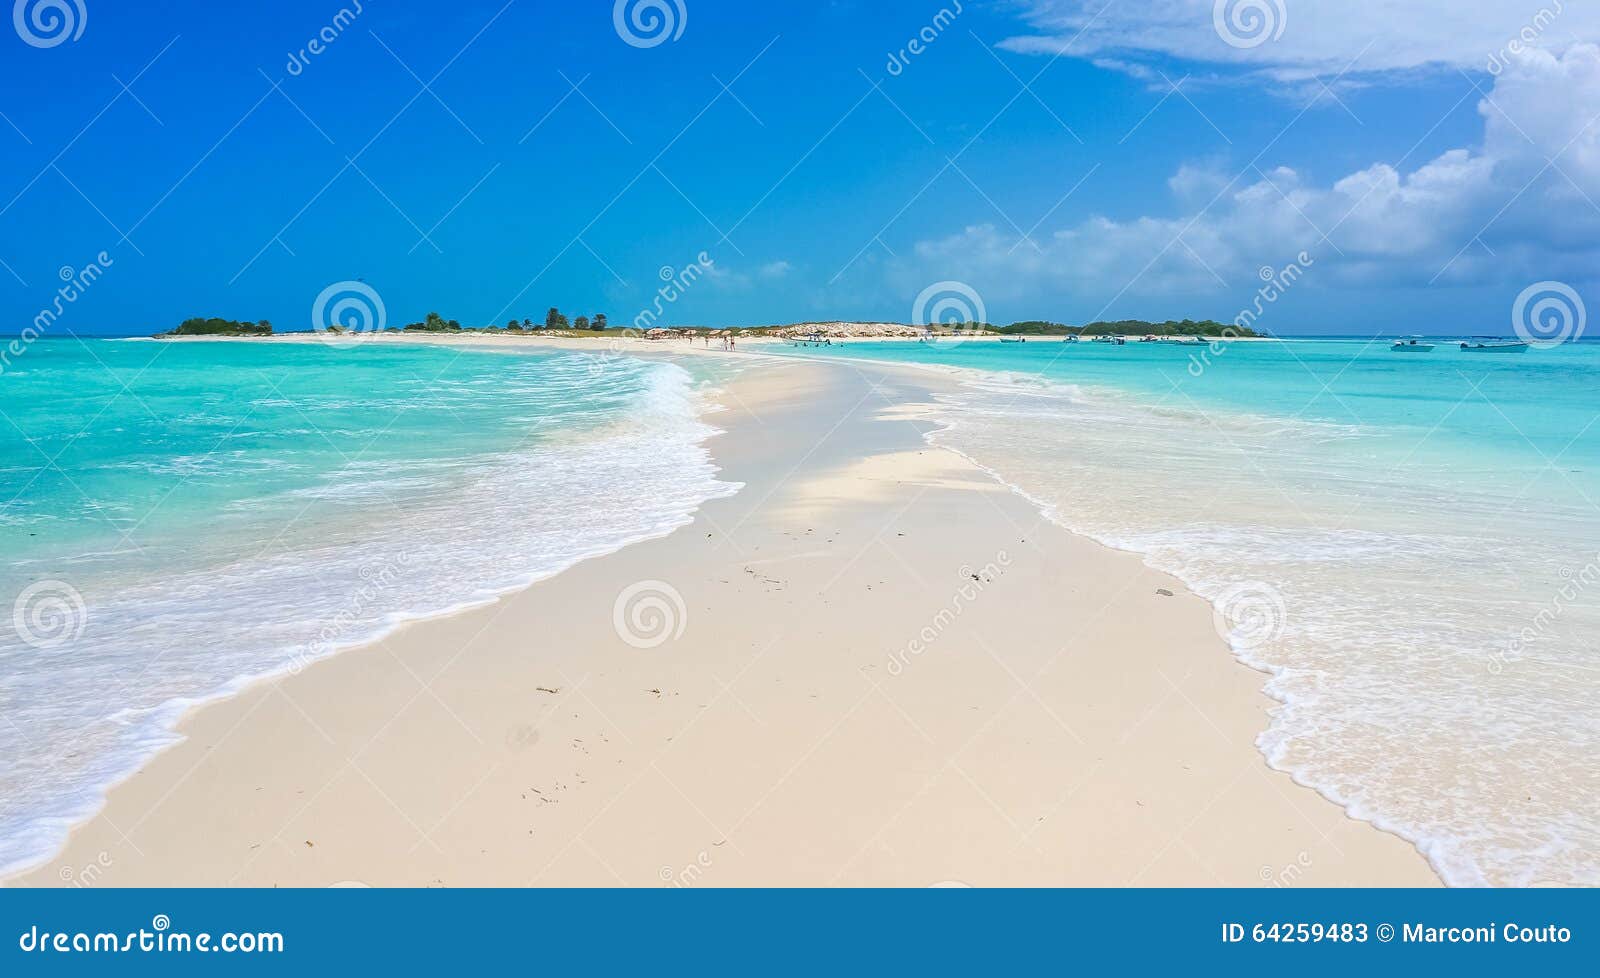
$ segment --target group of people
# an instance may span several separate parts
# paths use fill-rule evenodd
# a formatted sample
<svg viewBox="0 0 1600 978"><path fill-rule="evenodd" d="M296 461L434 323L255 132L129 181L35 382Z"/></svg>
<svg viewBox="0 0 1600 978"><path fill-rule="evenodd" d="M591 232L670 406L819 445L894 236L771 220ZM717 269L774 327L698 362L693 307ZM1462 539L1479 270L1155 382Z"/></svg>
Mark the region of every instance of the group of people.
<svg viewBox="0 0 1600 978"><path fill-rule="evenodd" d="M720 349L724 351L732 351L736 349L736 339L730 334L720 337ZM704 347L709 348L710 334L703 334ZM692 342L693 337L692 334L687 338Z"/></svg>

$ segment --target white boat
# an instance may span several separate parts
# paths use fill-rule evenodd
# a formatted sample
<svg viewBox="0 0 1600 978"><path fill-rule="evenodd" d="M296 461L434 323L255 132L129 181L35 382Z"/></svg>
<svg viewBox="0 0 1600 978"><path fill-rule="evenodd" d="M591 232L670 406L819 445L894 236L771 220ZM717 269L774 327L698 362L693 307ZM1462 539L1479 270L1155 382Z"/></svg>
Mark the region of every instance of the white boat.
<svg viewBox="0 0 1600 978"><path fill-rule="evenodd" d="M1483 337L1461 342L1460 347L1461 351L1489 353L1522 353L1528 349L1529 344L1523 341L1511 340L1495 337Z"/></svg>
<svg viewBox="0 0 1600 978"><path fill-rule="evenodd" d="M1422 337L1409 337L1397 341L1391 347L1391 352L1405 352L1420 353L1429 352L1434 349L1434 344L1421 342Z"/></svg>

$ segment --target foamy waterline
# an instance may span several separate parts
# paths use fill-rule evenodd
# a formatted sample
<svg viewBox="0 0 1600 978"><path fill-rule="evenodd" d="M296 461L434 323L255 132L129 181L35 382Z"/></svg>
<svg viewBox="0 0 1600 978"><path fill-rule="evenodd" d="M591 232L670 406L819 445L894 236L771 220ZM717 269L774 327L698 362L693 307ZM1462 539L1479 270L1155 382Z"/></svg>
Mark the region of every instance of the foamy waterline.
<svg viewBox="0 0 1600 978"><path fill-rule="evenodd" d="M1147 565L1176 577L1223 613L1238 588L1265 583L1286 610L1267 641L1245 641L1219 628L1241 661L1267 674L1263 690L1280 704L1256 742L1267 763L1343 807L1350 816L1413 842L1447 885L1595 883L1600 877L1583 811L1583 787L1525 793L1517 781L1478 790L1479 771L1507 776L1526 765L1558 784L1584 751L1583 682L1518 661L1519 670L1499 670L1494 657L1518 622L1533 620L1547 591L1586 557L1581 547L1563 547L1564 528L1590 525L1579 512L1504 515L1494 543L1457 527L1450 516L1505 502L1497 486L1472 487L1426 467L1414 481L1350 464L1381 450L1360 426L1222 412L1202 415L1152 403L1145 397L947 365L933 368L962 382L959 392L936 395L928 415L941 425L926 441L964 456L1034 505L1049 521L1107 546L1137 554ZM1593 624L1572 610L1543 637L1555 666L1580 669L1581 632ZM1326 482L1336 488L1298 498L1312 513L1296 513L1256 485L1276 480L1294 489ZM1475 580L1485 549L1504 562L1515 588L1492 589ZM1227 472L1224 440L1259 461L1259 473ZM1329 507L1355 499L1363 504L1328 518ZM1225 501L1214 507L1199 486L1213 487ZM1496 739L1484 720L1497 719L1506 732ZM1407 606L1384 594L1390 586L1407 596ZM1549 718L1524 718L1543 703Z"/></svg>
<svg viewBox="0 0 1600 978"><path fill-rule="evenodd" d="M549 434L520 451L414 465L396 459L360 475L375 480L432 471L433 491L406 500L406 520L377 515L367 522L334 521L307 533L286 553L168 571L158 580L134 578L91 597L87 617L95 625L69 647L48 653L7 655L17 671L7 677L12 721L35 738L17 747L0 824L0 877L49 863L73 829L102 809L107 791L182 738L176 728L189 709L237 694L252 683L297 672L322 658L381 639L408 622L446 616L488 604L588 560L687 526L702 503L736 493L742 486L721 480L705 442L719 431L704 419L717 406L681 366L628 360L644 382L626 415L591 429ZM299 492L312 513L337 505L359 518L362 504L357 482L345 482L331 490Z"/></svg>

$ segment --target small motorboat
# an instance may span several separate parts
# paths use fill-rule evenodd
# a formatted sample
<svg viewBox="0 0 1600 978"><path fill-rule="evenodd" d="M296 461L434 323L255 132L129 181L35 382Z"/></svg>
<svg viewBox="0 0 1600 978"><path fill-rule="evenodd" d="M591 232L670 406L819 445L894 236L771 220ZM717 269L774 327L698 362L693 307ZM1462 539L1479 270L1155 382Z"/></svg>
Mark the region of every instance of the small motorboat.
<svg viewBox="0 0 1600 978"><path fill-rule="evenodd" d="M1080 341L1078 336L1075 334L1068 334L1063 338L1062 342L1067 343L1077 343Z"/></svg>
<svg viewBox="0 0 1600 978"><path fill-rule="evenodd" d="M1497 337L1483 337L1465 341L1460 344L1461 351L1489 353L1522 353L1528 349L1529 343L1518 340L1509 340Z"/></svg>
<svg viewBox="0 0 1600 978"><path fill-rule="evenodd" d="M999 339L1001 343L1021 343L1026 342L1026 337L1013 337L1003 336Z"/></svg>
<svg viewBox="0 0 1600 978"><path fill-rule="evenodd" d="M1435 347L1432 343L1421 342L1422 337L1409 337L1397 341L1391 348L1391 352L1405 352L1422 353L1432 351Z"/></svg>

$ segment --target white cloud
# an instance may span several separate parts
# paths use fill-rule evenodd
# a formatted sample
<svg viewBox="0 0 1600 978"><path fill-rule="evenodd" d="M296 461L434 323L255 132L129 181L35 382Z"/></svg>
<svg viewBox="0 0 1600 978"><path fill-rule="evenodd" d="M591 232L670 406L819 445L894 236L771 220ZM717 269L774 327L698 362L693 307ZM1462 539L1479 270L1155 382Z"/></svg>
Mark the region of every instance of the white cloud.
<svg viewBox="0 0 1600 978"><path fill-rule="evenodd" d="M1352 73L1387 72L1435 66L1488 70L1493 62L1507 60L1514 46L1532 45L1559 53L1580 39L1600 38L1600 5L1572 0L1185 0L1144 0L1135 4L1103 0L1020 0L1031 32L1005 40L1001 45L1014 51L1069 55L1139 74L1151 59L1166 57L1192 62L1245 67L1288 82L1338 74L1353 62Z"/></svg>
<svg viewBox="0 0 1600 978"><path fill-rule="evenodd" d="M716 287L729 291L742 291L751 289L758 281L773 282L787 277L794 268L791 264L784 260L777 260L757 266L753 271L738 268L719 262L706 270L705 280Z"/></svg>
<svg viewBox="0 0 1600 978"><path fill-rule="evenodd" d="M1051 287L1107 297L1126 285L1138 293L1215 291L1249 284L1260 266L1282 266L1304 250L1316 257L1316 280L1322 284L1422 286L1539 278L1593 280L1600 262L1600 46L1573 45L1560 57L1539 49L1516 57L1478 107L1485 124L1481 147L1450 150L1408 171L1380 161L1320 187L1288 167L1239 175L1213 164L1184 166L1167 182L1179 217L1095 218L1028 243L984 225L918 244L913 251L918 272L946 277L958 271L990 297L1020 296Z"/></svg>

